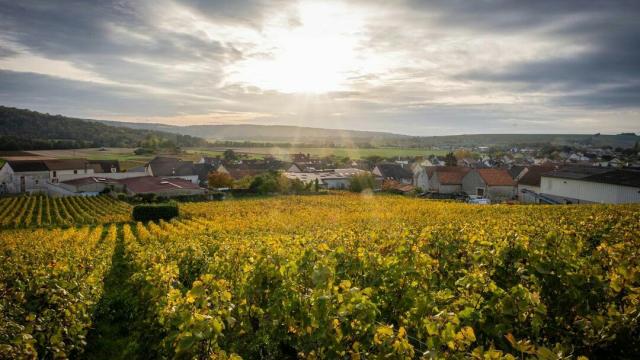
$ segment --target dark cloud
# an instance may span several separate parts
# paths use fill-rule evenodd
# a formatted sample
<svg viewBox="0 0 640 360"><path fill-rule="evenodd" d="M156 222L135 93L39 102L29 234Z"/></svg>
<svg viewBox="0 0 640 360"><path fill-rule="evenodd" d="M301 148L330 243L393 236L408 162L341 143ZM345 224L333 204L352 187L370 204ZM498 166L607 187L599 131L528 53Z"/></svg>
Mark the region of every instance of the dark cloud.
<svg viewBox="0 0 640 360"><path fill-rule="evenodd" d="M176 4L213 29L238 26L264 37L262 26L275 15L280 16L285 29L303 25L295 10L296 1L282 0L168 0L146 1L111 0L97 1L75 0L46 1L28 0L0 0L0 59L5 65L12 57L21 56L57 60L106 80L101 83L64 79L65 73L58 76L0 70L0 103L73 115L110 114L136 116L174 116L180 114L203 114L211 111L258 112L273 115L272 119L310 126L324 121L333 127L353 127L412 133L513 132L580 129L581 124L570 119L602 116L601 111L640 108L640 1L526 0L441 1L349 2L355 12L375 7L382 12L366 20L355 50L364 56L388 56L393 65L381 71L353 72L344 91L331 92L313 103L306 98L228 81L227 72L237 61L273 59L273 49L219 35L212 36L191 23L165 24L156 16ZM614 126L631 127L638 123L638 116L631 114ZM55 73L47 69L33 69L27 71Z"/></svg>
<svg viewBox="0 0 640 360"><path fill-rule="evenodd" d="M174 96L174 101L167 101L165 97L158 94L149 93L139 89L81 81L69 80L46 75L0 70L0 103L26 108L79 116L89 116L93 113L141 116L164 116L195 112L204 112L208 110L205 102L195 101L191 98Z"/></svg>

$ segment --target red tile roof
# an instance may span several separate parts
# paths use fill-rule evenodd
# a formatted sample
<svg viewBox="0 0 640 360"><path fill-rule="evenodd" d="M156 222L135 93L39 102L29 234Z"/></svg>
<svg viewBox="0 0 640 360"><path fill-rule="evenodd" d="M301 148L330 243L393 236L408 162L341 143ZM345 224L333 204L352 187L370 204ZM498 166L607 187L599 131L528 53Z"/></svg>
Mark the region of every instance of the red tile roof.
<svg viewBox="0 0 640 360"><path fill-rule="evenodd" d="M440 184L445 185L461 185L463 177L472 169L465 167L453 167L447 166L445 167L437 167L433 168L432 174L437 174L438 180Z"/></svg>
<svg viewBox="0 0 640 360"><path fill-rule="evenodd" d="M489 186L515 186L516 184L507 170L503 169L496 169L489 168L485 169L477 169L480 176L485 182Z"/></svg>

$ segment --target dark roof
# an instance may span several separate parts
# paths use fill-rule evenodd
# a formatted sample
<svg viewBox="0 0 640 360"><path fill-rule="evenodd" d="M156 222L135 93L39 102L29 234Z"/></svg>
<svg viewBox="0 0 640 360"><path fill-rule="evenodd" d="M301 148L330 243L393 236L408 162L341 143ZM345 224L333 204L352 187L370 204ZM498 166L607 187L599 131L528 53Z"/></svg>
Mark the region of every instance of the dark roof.
<svg viewBox="0 0 640 360"><path fill-rule="evenodd" d="M137 177L121 179L118 180L119 183L126 185L127 189L135 193L151 193L172 190L181 189L198 190L202 188L190 181L178 178L166 178L154 176L143 176L141 177Z"/></svg>
<svg viewBox="0 0 640 360"><path fill-rule="evenodd" d="M526 167L524 166L512 166L508 171L512 179L516 179Z"/></svg>
<svg viewBox="0 0 640 360"><path fill-rule="evenodd" d="M98 177L82 177L84 178L80 178L64 181L61 183L65 184L77 186L98 183L113 183L117 180Z"/></svg>
<svg viewBox="0 0 640 360"><path fill-rule="evenodd" d="M199 181L203 182L207 181L209 173L215 170L217 166L212 165L214 164L207 163L204 163L200 164L194 164L194 168L195 172L198 176Z"/></svg>
<svg viewBox="0 0 640 360"><path fill-rule="evenodd" d="M541 176L546 173L548 173L554 170L554 166L530 166L525 174L518 180L518 184L521 184L531 186L541 186Z"/></svg>
<svg viewBox="0 0 640 360"><path fill-rule="evenodd" d="M111 172L111 168L115 167L116 168L116 172L120 172L120 168L119 161L117 160L89 160L89 164L92 165L97 165L100 171L98 172L109 173Z"/></svg>
<svg viewBox="0 0 640 360"><path fill-rule="evenodd" d="M488 186L514 186L517 185L507 170L501 169L486 168L476 170L480 176Z"/></svg>
<svg viewBox="0 0 640 360"><path fill-rule="evenodd" d="M15 172L26 172L45 171L49 172L49 170L44 161L40 160L11 160L6 162L11 168Z"/></svg>
<svg viewBox="0 0 640 360"><path fill-rule="evenodd" d="M229 169L228 172L231 177L236 180L239 180L245 177L250 176L252 177L258 175L265 172L264 171L258 170L233 169Z"/></svg>
<svg viewBox="0 0 640 360"><path fill-rule="evenodd" d="M379 164L376 165L381 173L383 178L388 179L400 180L403 179L413 179L413 175L408 169L404 168L398 164Z"/></svg>
<svg viewBox="0 0 640 360"><path fill-rule="evenodd" d="M177 158L169 157L156 157L149 162L152 172L154 176L183 176L196 175L196 173L193 162L189 161L183 161Z"/></svg>
<svg viewBox="0 0 640 360"><path fill-rule="evenodd" d="M204 162L204 164L216 165L216 166L222 163L222 159L219 157L215 157L203 156L202 158Z"/></svg>
<svg viewBox="0 0 640 360"><path fill-rule="evenodd" d="M86 169L88 164L86 159L57 159L53 160L44 160L46 165L49 170L69 170Z"/></svg>
<svg viewBox="0 0 640 360"><path fill-rule="evenodd" d="M600 174L605 172L610 171L610 169L604 168L584 166L581 167L577 166L572 167L564 167L554 171L548 173L543 176L547 177L551 177L569 179L574 179L579 180L587 177L593 175Z"/></svg>
<svg viewBox="0 0 640 360"><path fill-rule="evenodd" d="M592 168L586 167L584 168L579 168L563 169L544 174L545 177L562 178L601 183L625 186L640 188L640 171L627 169L622 169Z"/></svg>

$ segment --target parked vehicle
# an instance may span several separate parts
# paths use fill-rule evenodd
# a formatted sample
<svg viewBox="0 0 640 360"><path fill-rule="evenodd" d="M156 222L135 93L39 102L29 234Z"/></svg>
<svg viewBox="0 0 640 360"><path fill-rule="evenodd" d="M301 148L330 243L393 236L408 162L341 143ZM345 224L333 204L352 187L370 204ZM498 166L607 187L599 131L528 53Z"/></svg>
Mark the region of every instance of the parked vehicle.
<svg viewBox="0 0 640 360"><path fill-rule="evenodd" d="M475 195L469 195L466 202L470 204L478 204L487 205L491 203L490 200L490 199Z"/></svg>

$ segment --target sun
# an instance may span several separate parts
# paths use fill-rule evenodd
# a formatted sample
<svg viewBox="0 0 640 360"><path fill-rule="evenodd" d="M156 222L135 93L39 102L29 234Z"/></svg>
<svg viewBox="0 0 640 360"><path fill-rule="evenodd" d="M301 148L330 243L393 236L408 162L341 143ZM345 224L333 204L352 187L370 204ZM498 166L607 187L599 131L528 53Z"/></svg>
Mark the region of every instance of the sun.
<svg viewBox="0 0 640 360"><path fill-rule="evenodd" d="M346 80L352 72L356 70L358 61L356 51L358 43L358 33L361 22L342 5L328 2L321 3L301 3L299 9L299 23L293 26L273 27L265 30L263 47L268 55L258 59L252 58L242 63L233 80L245 83L261 88L287 93L323 93L345 89Z"/></svg>

